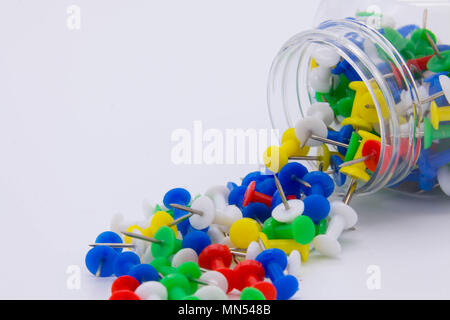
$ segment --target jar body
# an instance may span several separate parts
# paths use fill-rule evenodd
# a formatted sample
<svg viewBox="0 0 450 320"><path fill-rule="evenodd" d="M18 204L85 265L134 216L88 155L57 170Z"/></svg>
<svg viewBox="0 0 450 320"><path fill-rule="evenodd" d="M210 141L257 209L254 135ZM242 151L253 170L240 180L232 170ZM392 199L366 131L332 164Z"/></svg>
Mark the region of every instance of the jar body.
<svg viewBox="0 0 450 320"><path fill-rule="evenodd" d="M415 193L432 190L437 183L436 175L430 174L423 175L418 168L423 155L429 156L434 153L449 150L448 138L435 141L424 150L424 124L430 116L430 103L423 103L423 95L430 92L430 84L423 80L436 74L424 70L419 72L411 67L411 61L422 56L430 56L430 52L413 47L416 51L404 49L406 43L413 45L406 32L411 36L415 29L420 30L424 21L424 7L410 4L404 1L346 1L326 0L321 2L316 17L317 27L295 35L285 43L274 60L270 73L268 87L268 98L269 110L272 126L282 132L295 126L298 120L305 117L311 105L317 102L326 102L333 105L335 119L328 129L339 131L344 123L352 123L355 131L362 128L378 136L381 146L377 168L368 171L370 179L359 184L356 193L362 194L371 193L385 187L393 187ZM351 72L342 74L331 73L329 87L320 91L337 92L339 87L342 101L337 101L326 92L319 92L317 86L312 86L313 69L320 67L313 58L316 51L324 49L339 53L341 66L345 62ZM440 31L450 26L445 17L450 16L450 3L446 1L440 6L433 6L425 11L426 28L436 27L436 44L447 43L449 32ZM344 119L353 118L347 104L356 105L357 85L361 86L370 96L373 103L371 108L362 109L361 121L368 122L367 127ZM394 41L391 34L398 35L398 30L405 34L402 45ZM445 97L441 97L438 106L449 104ZM336 112L342 106L347 105L346 111ZM334 65L328 68L334 71L338 65ZM315 163L309 164L317 168Z"/></svg>

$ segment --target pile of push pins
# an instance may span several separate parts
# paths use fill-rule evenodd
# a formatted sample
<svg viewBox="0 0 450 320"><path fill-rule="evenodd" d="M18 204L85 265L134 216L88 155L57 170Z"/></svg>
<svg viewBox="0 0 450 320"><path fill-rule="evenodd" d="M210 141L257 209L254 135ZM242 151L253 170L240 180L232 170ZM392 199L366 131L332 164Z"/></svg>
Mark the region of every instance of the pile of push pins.
<svg viewBox="0 0 450 320"><path fill-rule="evenodd" d="M376 168L385 164L378 164L382 147L385 152L391 152L388 145L382 145L377 129L378 117L372 97L354 69L336 53L326 48L319 48L313 55L310 84L316 93L317 102L312 104L306 117L298 121L295 127L284 131L280 146L270 146L263 155L267 173L253 172L244 176L240 185L230 182L225 186L214 186L203 194L193 197L186 189L176 188L166 192L161 205L157 205L148 219L138 223L127 221L120 214L113 217L110 231L105 231L96 238L85 258L87 269L97 277L117 277L111 287L110 299L155 300L227 300L232 292L237 293L241 300L288 299L297 297L302 263L307 262L311 249L324 256L337 257L341 251L339 239L342 232L353 227L357 221L357 214L349 204L358 182L369 180ZM417 183L422 190L430 190L438 181L445 193L450 194L450 149L439 147L441 141L450 137L450 124L441 124L450 120L450 80L447 76L450 69L450 46L436 44L436 36L430 30L409 24L398 29L384 28L380 31L399 51L415 75L423 106L423 131L420 137L421 149L417 156L417 166L405 180ZM411 99L402 90L403 83L396 69L385 75L398 90L397 105L399 112L409 113L411 109ZM337 186L343 186L348 178L348 186L343 200L328 200ZM317 171L310 171L297 161L317 161ZM338 132L328 128L339 120L340 128ZM316 155L308 155L311 147L317 147ZM375 95L381 94L374 85ZM382 108L384 99L380 96Z"/></svg>

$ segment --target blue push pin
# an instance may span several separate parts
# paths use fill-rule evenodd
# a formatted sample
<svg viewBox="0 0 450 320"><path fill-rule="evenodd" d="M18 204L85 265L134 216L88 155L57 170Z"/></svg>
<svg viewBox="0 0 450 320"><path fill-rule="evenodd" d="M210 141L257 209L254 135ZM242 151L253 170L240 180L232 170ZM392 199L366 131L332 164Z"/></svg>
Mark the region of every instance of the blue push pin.
<svg viewBox="0 0 450 320"><path fill-rule="evenodd" d="M110 247L106 246L98 246L89 250L85 258L85 263L88 270L97 277L108 277L114 274L114 268L115 264L118 254L115 250Z"/></svg>
<svg viewBox="0 0 450 320"><path fill-rule="evenodd" d="M258 202L252 202L254 203L250 203L245 207L243 208L242 213L243 217L246 218L251 218L255 220L258 220L263 223L267 219L271 216L271 211L265 204ZM281 199L280 197L280 201L281 203Z"/></svg>
<svg viewBox="0 0 450 320"><path fill-rule="evenodd" d="M303 215L308 216L317 225L321 220L326 218L330 211L330 205L328 199L323 196L319 194L312 194L303 200L304 208Z"/></svg>
<svg viewBox="0 0 450 320"><path fill-rule="evenodd" d="M424 79L424 81L429 83L429 89L428 93L430 97L431 96L439 92L442 92L443 90L439 80L439 76L442 75L447 75L450 73L448 72L440 72L428 77ZM434 100L437 106L448 106L449 104L444 94Z"/></svg>
<svg viewBox="0 0 450 320"><path fill-rule="evenodd" d="M170 190L164 195L163 202L165 207L169 209L175 209L169 204L173 203L185 206L188 206L191 200L191 196L189 192L186 189L182 188L174 188Z"/></svg>
<svg viewBox="0 0 450 320"><path fill-rule="evenodd" d="M189 220L190 219L186 219L186 220L179 222L176 224L177 228L183 236L183 237L189 232L189 228L191 227ZM186 213L185 211L180 209L174 208L173 213L173 219L176 220L186 215Z"/></svg>
<svg viewBox="0 0 450 320"><path fill-rule="evenodd" d="M149 264L138 264L136 265L135 265L129 270L128 275L131 276L141 283L149 281L158 281L159 279L159 275L157 271L154 267Z"/></svg>
<svg viewBox="0 0 450 320"><path fill-rule="evenodd" d="M245 186L246 187L253 181L259 182L264 181L267 177L266 175L262 175L260 171L253 171L255 172L251 172L244 177L242 181L241 186Z"/></svg>
<svg viewBox="0 0 450 320"><path fill-rule="evenodd" d="M417 25L413 24L407 24L409 25L405 25L397 29L397 33L398 31L402 37L405 38L409 35L415 30L421 28Z"/></svg>
<svg viewBox="0 0 450 320"><path fill-rule="evenodd" d="M137 265L141 263L139 256L135 253L130 251L126 251L119 254L115 262L114 267L114 274L118 277L125 275L128 275L133 266Z"/></svg>
<svg viewBox="0 0 450 320"><path fill-rule="evenodd" d="M428 149L426 150L422 149L419 155L418 161L417 162L420 170L420 174L426 178L431 179L435 178L437 174L437 170L442 166L450 163L450 148L443 151L437 152L433 152Z"/></svg>
<svg viewBox="0 0 450 320"><path fill-rule="evenodd" d="M437 47L439 52L441 52L445 51L450 50L450 45L444 44L438 44Z"/></svg>
<svg viewBox="0 0 450 320"><path fill-rule="evenodd" d="M286 300L293 296L297 291L299 286L297 278L291 275L285 275L283 272L287 265L287 258L285 253L281 250L277 248L272 248L263 251L254 259L259 262L263 265L265 270L266 276L270 278L277 291L277 300Z"/></svg>
<svg viewBox="0 0 450 320"><path fill-rule="evenodd" d="M346 179L346 175L345 175L339 171L340 169L339 165L340 166L344 161L337 155L332 155L330 158L330 165L335 183L337 186L341 186L345 184Z"/></svg>
<svg viewBox="0 0 450 320"><path fill-rule="evenodd" d="M211 244L211 240L210 238L205 232L197 230L194 230L186 234L182 241L182 248L190 248L194 250L199 256L201 252L202 252L204 248Z"/></svg>
<svg viewBox="0 0 450 320"><path fill-rule="evenodd" d="M427 192L433 189L433 188L437 183L437 177L430 178L424 175L419 175L418 179L419 188L422 190Z"/></svg>
<svg viewBox="0 0 450 320"><path fill-rule="evenodd" d="M338 74L344 73L344 74L350 82L355 81L361 81L360 77L353 67L346 61L348 60L342 60L337 64L335 68L331 70L332 75L333 74L340 75Z"/></svg>
<svg viewBox="0 0 450 320"><path fill-rule="evenodd" d="M312 186L309 188L304 188L304 193L308 196L312 194L319 194L325 197L329 197L334 190L334 183L330 176L323 172L319 171L310 172L303 177L303 180L309 183Z"/></svg>
<svg viewBox="0 0 450 320"><path fill-rule="evenodd" d="M365 39L361 37L358 33L354 32L349 32L345 34L344 37L351 41L355 44L361 49L364 49L364 43Z"/></svg>
<svg viewBox="0 0 450 320"><path fill-rule="evenodd" d="M236 183L232 182L228 182L226 185L227 189L230 191L231 191L238 187L238 185Z"/></svg>
<svg viewBox="0 0 450 320"><path fill-rule="evenodd" d="M239 186L231 191L228 197L228 204L231 205L235 205L242 209L243 198L247 188L246 186Z"/></svg>
<svg viewBox="0 0 450 320"><path fill-rule="evenodd" d="M328 139L340 142L348 145L352 134L354 130L352 125L345 125L338 131L334 131L328 130L327 139ZM337 148L339 152L343 155L345 155L348 149L341 146L338 146Z"/></svg>
<svg viewBox="0 0 450 320"><path fill-rule="evenodd" d="M98 235L95 241L96 244L108 246L112 247L117 253L121 253L123 249L123 247L134 247L134 245L126 246L119 246L121 244L123 244L122 238L116 233L111 231L105 231ZM114 247L114 244L118 244L119 245Z"/></svg>
<svg viewBox="0 0 450 320"><path fill-rule="evenodd" d="M298 196L304 185L309 188L312 186L304 180L304 176L308 173L308 171L305 166L297 162L292 162L285 165L280 171L278 175L278 179L279 179L284 191L288 195L293 195Z"/></svg>
<svg viewBox="0 0 450 320"><path fill-rule="evenodd" d="M258 183L257 181L255 188L255 191L271 196L277 190L275 182L273 178L267 178L263 181Z"/></svg>

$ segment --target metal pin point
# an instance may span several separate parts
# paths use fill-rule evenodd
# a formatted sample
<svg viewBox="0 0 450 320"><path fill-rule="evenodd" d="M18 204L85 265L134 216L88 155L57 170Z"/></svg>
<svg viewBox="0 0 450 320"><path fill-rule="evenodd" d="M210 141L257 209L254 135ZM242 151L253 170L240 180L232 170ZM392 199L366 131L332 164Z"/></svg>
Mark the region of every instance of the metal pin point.
<svg viewBox="0 0 450 320"><path fill-rule="evenodd" d="M246 253L237 251L234 251L230 250L231 254L232 254L239 257L245 257L246 255Z"/></svg>
<svg viewBox="0 0 450 320"><path fill-rule="evenodd" d="M164 241L156 239L149 237L144 236L139 234L128 232L120 232L124 235L129 237L134 238L145 241L153 243L161 243Z"/></svg>
<svg viewBox="0 0 450 320"><path fill-rule="evenodd" d="M91 247L102 246L107 246L113 248L134 248L135 246L134 244L120 243L93 243L88 245Z"/></svg>
<svg viewBox="0 0 450 320"><path fill-rule="evenodd" d="M322 157L320 156L292 156L287 158L289 159L287 160L293 160L302 161L300 160L313 161L322 160Z"/></svg>
<svg viewBox="0 0 450 320"><path fill-rule="evenodd" d="M174 208L179 209L184 211L189 212L189 213L176 219L171 223L167 226L171 227L186 220L192 216L192 215L197 214L201 216L203 215L203 212L199 210L194 209L189 207L177 204L173 203L175 204L169 204Z"/></svg>
<svg viewBox="0 0 450 320"><path fill-rule="evenodd" d="M425 31L426 36L429 43L433 50L433 51L438 58L441 59L443 58L441 54L440 53L439 49L437 48L436 44L431 37L428 32Z"/></svg>
<svg viewBox="0 0 450 320"><path fill-rule="evenodd" d="M357 185L357 180L354 178L352 178L349 184L349 187L344 198L343 202L348 205L351 200Z"/></svg>
<svg viewBox="0 0 450 320"><path fill-rule="evenodd" d="M275 174L274 173L274 178L276 186L280 195L282 201L286 210L289 210L290 208L289 203L287 201L285 194L283 190L280 182Z"/></svg>
<svg viewBox="0 0 450 320"><path fill-rule="evenodd" d="M96 277L100 277L104 261L105 260L101 259L95 275Z"/></svg>
<svg viewBox="0 0 450 320"><path fill-rule="evenodd" d="M360 158L355 159L341 163L338 167L340 168L352 165L363 162L374 156L374 154L370 154L365 156L364 156Z"/></svg>
<svg viewBox="0 0 450 320"><path fill-rule="evenodd" d="M304 179L301 179L294 175L292 175L291 178L292 179L305 186L309 188L313 187L308 183L309 182L302 180Z"/></svg>
<svg viewBox="0 0 450 320"><path fill-rule="evenodd" d="M426 29L427 24L428 10L426 7L423 12L423 29Z"/></svg>
<svg viewBox="0 0 450 320"><path fill-rule="evenodd" d="M348 144L343 143L333 140L322 137L316 135L310 134L306 141L302 143L301 147L303 147L305 143L306 143L308 139L311 139L322 142L322 143L329 144L345 148L349 148Z"/></svg>
<svg viewBox="0 0 450 320"><path fill-rule="evenodd" d="M266 250L266 248L261 238L260 239L259 237L258 242L262 250Z"/></svg>

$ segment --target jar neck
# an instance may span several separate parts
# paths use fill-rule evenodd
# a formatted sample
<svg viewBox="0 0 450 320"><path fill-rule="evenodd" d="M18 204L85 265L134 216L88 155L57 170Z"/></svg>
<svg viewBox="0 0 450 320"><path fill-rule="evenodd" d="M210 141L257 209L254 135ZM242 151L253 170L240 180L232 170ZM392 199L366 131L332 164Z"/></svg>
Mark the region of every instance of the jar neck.
<svg viewBox="0 0 450 320"><path fill-rule="evenodd" d="M381 151L378 167L373 173L369 181L365 183L359 183L355 193L361 194L372 193L384 187L398 183L406 177L415 165L417 150L420 146L420 139L415 138L421 121L420 117L421 113L417 90L413 76L400 54L385 37L376 30L356 20L345 19L325 21L318 28L299 33L285 43L274 60L269 74L268 91L268 103L270 119L273 127L283 132L287 129L293 127L297 121L305 116L307 108L316 101L314 91L308 86L308 78L310 74L312 52L317 45L332 47L345 60L351 65L364 83L373 100L379 122L373 125L381 140ZM397 69L403 84L403 88L411 98L411 107L401 113L397 110L394 97L398 88L392 88L387 79L379 68L379 64L388 62ZM382 61L379 56L385 57Z"/></svg>

